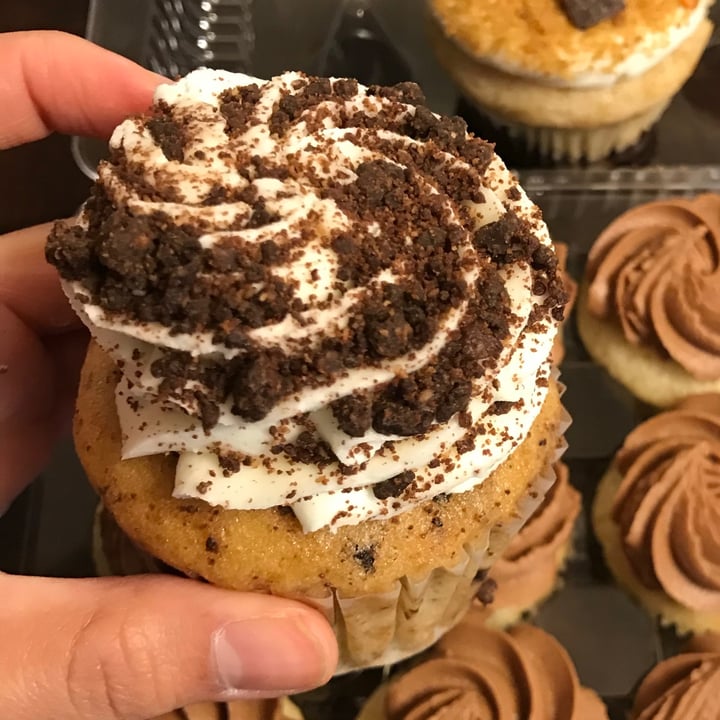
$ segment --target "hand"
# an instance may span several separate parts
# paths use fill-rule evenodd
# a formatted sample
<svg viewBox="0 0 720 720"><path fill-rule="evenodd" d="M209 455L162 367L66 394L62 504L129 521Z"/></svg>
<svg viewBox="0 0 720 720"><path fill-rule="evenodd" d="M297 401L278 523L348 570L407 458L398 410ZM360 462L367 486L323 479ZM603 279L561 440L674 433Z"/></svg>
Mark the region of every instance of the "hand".
<svg viewBox="0 0 720 720"><path fill-rule="evenodd" d="M320 614L299 603L278 598L227 591L178 578L149 576L119 579L61 580L0 575L0 717L16 720L142 720L192 702L276 695L320 685L330 677L338 657L333 633ZM68 424L86 338L60 290L56 273L44 260L43 248L48 225L0 236L0 510L6 507L47 461L52 445ZM0 35L0 149L35 140L53 131L106 136L124 116L146 109L160 78L122 58L72 36L56 33L33 32Z"/></svg>

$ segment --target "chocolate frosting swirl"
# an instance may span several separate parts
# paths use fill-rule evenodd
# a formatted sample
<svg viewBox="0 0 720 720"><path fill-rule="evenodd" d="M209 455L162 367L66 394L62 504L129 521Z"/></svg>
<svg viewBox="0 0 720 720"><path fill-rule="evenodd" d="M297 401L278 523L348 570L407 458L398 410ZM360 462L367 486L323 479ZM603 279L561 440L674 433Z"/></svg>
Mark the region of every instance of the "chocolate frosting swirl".
<svg viewBox="0 0 720 720"><path fill-rule="evenodd" d="M496 584L493 601L487 610L494 611L506 608L523 608L532 606L551 593L556 582L560 555L569 542L575 521L580 511L581 502L579 493L570 485L568 469L562 462L555 465L557 480L538 509L506 549L502 557L493 566L489 576Z"/></svg>
<svg viewBox="0 0 720 720"><path fill-rule="evenodd" d="M632 715L632 720L684 720L720 717L720 637L716 635L707 635L693 640L684 653L661 662L648 674L640 686L636 695Z"/></svg>
<svg viewBox="0 0 720 720"><path fill-rule="evenodd" d="M464 620L442 639L433 652L432 658L411 670L389 686L387 698L387 712L389 720L456 720L462 718L481 718L489 720L503 720L510 718L541 720L596 720L608 718L605 707L593 691L581 687L573 664L564 648L553 638L539 629L528 625L521 625L508 632L493 631L485 627L483 613L472 609Z"/></svg>
<svg viewBox="0 0 720 720"><path fill-rule="evenodd" d="M720 194L704 194L692 200L665 200L642 205L622 215L607 227L594 244L588 260L588 309L599 318L617 318L627 341L634 344L651 344L656 346L698 380L720 379Z"/></svg>
<svg viewBox="0 0 720 720"><path fill-rule="evenodd" d="M293 706L294 714L285 711L292 706L283 699L237 701L226 703L202 703L184 707L162 716L155 720L301 720L301 716Z"/></svg>
<svg viewBox="0 0 720 720"><path fill-rule="evenodd" d="M625 553L639 580L648 588L661 589L678 603L697 611L720 611L720 394L692 396L674 409L647 420L628 436L616 459L617 467L623 478L613 504L613 518L620 528Z"/></svg>

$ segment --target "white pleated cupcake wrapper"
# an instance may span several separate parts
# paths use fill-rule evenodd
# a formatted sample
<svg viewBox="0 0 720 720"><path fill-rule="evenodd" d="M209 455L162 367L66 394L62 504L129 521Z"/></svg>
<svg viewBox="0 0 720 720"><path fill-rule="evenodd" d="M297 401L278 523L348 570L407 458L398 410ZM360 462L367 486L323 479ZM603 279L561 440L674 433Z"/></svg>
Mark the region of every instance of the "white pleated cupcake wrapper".
<svg viewBox="0 0 720 720"><path fill-rule="evenodd" d="M663 101L640 114L616 124L586 128L570 128L536 127L512 122L483 110L492 123L506 131L513 140L521 142L532 152L536 152L542 157L556 162L566 160L577 162L582 160L595 161L608 157L614 152L620 152L635 144L646 130L651 128L665 111L669 101Z"/></svg>
<svg viewBox="0 0 720 720"><path fill-rule="evenodd" d="M546 468L536 477L517 509L515 516L503 526L489 529L487 535L463 547L463 558L452 568L438 567L424 577L416 579L405 577L397 581L391 591L344 599L335 593L323 599L298 598L321 609L333 627L340 644L340 662L336 671L336 676L363 668L393 664L420 652L433 644L463 617L477 591L477 573L490 566L539 506L557 478L553 466L562 456L568 447L563 435L573 421L564 407L558 426L558 444ZM554 368L551 377L557 382L561 396L566 387L558 381L559 372Z"/></svg>

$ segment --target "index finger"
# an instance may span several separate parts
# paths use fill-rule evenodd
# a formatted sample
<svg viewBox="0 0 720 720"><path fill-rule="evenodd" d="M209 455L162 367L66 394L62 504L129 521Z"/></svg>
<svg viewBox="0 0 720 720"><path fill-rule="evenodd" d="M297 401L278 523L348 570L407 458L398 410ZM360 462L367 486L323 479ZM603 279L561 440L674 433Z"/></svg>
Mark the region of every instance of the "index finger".
<svg viewBox="0 0 720 720"><path fill-rule="evenodd" d="M127 59L75 36L59 32L31 31L0 35L0 105L3 109L0 118L0 149L39 139L54 131L81 135L108 136L116 125L128 115L146 110L151 103L154 90L164 79Z"/></svg>
<svg viewBox="0 0 720 720"><path fill-rule="evenodd" d="M46 239L52 227L49 223L0 236L0 304L8 307L39 334L54 334L80 326L80 322L75 315L61 289L57 272L45 259L44 251Z"/></svg>

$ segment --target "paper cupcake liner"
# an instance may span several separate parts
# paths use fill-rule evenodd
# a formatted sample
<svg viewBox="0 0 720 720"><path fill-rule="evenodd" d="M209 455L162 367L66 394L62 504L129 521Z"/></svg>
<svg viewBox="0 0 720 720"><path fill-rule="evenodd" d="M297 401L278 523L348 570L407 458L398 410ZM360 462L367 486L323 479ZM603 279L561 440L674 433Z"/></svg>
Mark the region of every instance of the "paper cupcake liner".
<svg viewBox="0 0 720 720"><path fill-rule="evenodd" d="M669 101L663 101L644 112L619 123L589 128L570 128L536 127L512 122L499 116L482 111L489 121L508 136L512 142L517 143L526 151L548 161L559 162L563 161L575 163L583 161L594 162L608 157L614 153L622 152L637 143L643 134L657 122L668 106Z"/></svg>

